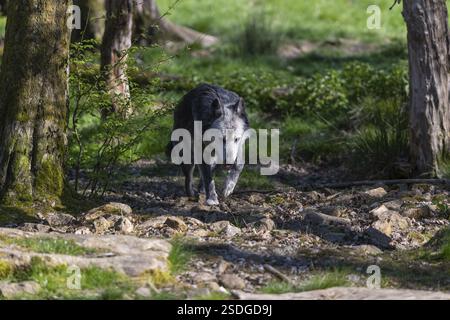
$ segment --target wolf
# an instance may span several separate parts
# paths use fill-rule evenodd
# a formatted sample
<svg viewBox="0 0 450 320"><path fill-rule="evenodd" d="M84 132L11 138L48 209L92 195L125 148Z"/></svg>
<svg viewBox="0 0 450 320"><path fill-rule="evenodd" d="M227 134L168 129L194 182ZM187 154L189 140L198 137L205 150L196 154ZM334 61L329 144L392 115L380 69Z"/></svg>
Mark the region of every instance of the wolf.
<svg viewBox="0 0 450 320"><path fill-rule="evenodd" d="M219 167L225 168L228 172L223 191L223 197L227 198L233 193L239 178L244 168L244 164L238 161L238 156L243 150L245 139L245 132L249 129L250 125L246 111L244 99L234 92L230 91L218 86L209 84L202 84L185 95L175 109L173 130L184 129L194 136L194 123L202 123L202 135L209 129L219 130L223 139L223 150L215 155L213 161L207 163L202 157L201 164L195 165L193 161L180 164L185 177L185 186L187 197L195 196L193 181L194 170L197 166L201 176L199 190L206 193L207 205L212 206L218 205L219 201L214 180L214 172ZM176 142L171 141L168 146L167 153L169 157ZM208 144L203 142L202 147L202 152Z"/></svg>

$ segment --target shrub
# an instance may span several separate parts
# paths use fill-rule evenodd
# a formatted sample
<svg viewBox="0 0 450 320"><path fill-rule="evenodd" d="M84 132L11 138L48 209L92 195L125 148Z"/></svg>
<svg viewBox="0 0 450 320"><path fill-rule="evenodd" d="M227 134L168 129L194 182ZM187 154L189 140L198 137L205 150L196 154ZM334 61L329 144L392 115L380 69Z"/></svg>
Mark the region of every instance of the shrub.
<svg viewBox="0 0 450 320"><path fill-rule="evenodd" d="M71 53L72 71L70 77L71 98L69 128L69 152L68 165L72 168L75 188L78 192L82 172L86 178L83 184L83 195L97 196L105 193L116 170L119 166L135 161L141 157L139 146L144 137L150 132L159 130L158 120L168 113L171 107L157 102L155 96L131 82L130 87L132 100L130 112L125 116L119 112L111 113L105 118L101 111L110 108L111 98L106 86L98 69L85 67L95 59L92 55L94 44L89 42L74 44Z"/></svg>
<svg viewBox="0 0 450 320"><path fill-rule="evenodd" d="M360 112L364 117L359 119L361 129L359 129L353 139L349 144L350 152L352 155L352 160L355 164L354 168L359 168L367 174L376 174L378 177L383 176L388 178L397 177L407 177L410 173L410 168L407 164L408 158L408 119L405 105L396 100L366 100Z"/></svg>
<svg viewBox="0 0 450 320"><path fill-rule="evenodd" d="M236 38L237 46L240 54L244 56L253 56L271 54L276 53L283 37L279 32L274 29L272 22L273 18L269 16L267 12L261 11L248 18L241 33Z"/></svg>

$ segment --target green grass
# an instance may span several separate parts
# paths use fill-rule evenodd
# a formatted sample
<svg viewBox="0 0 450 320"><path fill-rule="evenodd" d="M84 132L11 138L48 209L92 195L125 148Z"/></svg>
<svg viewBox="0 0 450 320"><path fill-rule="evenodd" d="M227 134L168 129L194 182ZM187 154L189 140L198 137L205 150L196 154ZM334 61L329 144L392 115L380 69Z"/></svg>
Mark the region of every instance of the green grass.
<svg viewBox="0 0 450 320"><path fill-rule="evenodd" d="M136 288L128 277L118 273L93 267L86 268L81 270L81 290L72 290L67 288L68 281L73 274L67 266L63 266L51 267L47 265L40 259L34 258L28 266L14 269L6 276L0 277L0 280L5 280L13 282L33 281L37 283L41 286L41 290L36 296L29 296L17 297L17 299L112 299L122 299L127 295L131 295Z"/></svg>
<svg viewBox="0 0 450 320"><path fill-rule="evenodd" d="M172 245L172 249L169 255L168 259L170 267L170 271L172 275L182 272L187 269L188 265L192 258L194 254L190 248L188 244L179 238L174 238L171 243Z"/></svg>
<svg viewBox="0 0 450 320"><path fill-rule="evenodd" d="M262 290L263 293L272 294L279 294L295 292L301 292L326 289L336 287L342 287L351 285L346 276L350 273L340 270L337 270L329 272L323 272L313 275L305 281L296 285L289 284L285 282L274 281L265 286Z"/></svg>
<svg viewBox="0 0 450 320"><path fill-rule="evenodd" d="M99 251L92 249L83 247L77 244L73 241L63 240L64 239L41 238L22 238L4 237L0 237L0 242L11 245L16 245L20 247L24 248L37 253L48 254L58 254L75 256L79 256L93 254Z"/></svg>
<svg viewBox="0 0 450 320"><path fill-rule="evenodd" d="M200 31L218 35L230 34L239 30L249 16L254 12L261 9L269 13L275 27L290 36L297 39L322 40L328 38L345 37L360 38L366 40L381 40L386 37L403 37L406 31L401 13L401 7L397 6L394 10L388 11L393 1L389 0L360 0L356 1L342 0L331 1L327 0L318 0L313 2L305 0L273 0L257 1L235 0L182 0L171 13L170 18L174 21L194 28ZM374 4L379 5L382 11L382 30L367 30L367 7ZM163 13L174 0L160 0L158 3Z"/></svg>

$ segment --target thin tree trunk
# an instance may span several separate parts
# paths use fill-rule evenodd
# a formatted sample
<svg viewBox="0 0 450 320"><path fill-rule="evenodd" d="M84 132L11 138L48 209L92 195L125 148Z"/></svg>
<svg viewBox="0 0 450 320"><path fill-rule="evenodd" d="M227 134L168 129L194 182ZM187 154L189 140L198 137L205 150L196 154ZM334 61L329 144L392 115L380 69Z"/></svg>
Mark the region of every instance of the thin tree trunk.
<svg viewBox="0 0 450 320"><path fill-rule="evenodd" d="M58 200L63 193L64 185L63 165L66 143L66 124L68 93L68 62L70 37L67 25L69 0L9 0L7 27L3 60L0 73L0 164L0 200L4 203L15 204L37 200Z"/></svg>
<svg viewBox="0 0 450 320"><path fill-rule="evenodd" d="M106 13L105 8L105 0L74 0L74 4L79 6L81 10L81 19L82 23L81 30L75 30L72 34L72 39L78 42L81 38L88 39L93 39L101 41L104 33L105 23L105 17Z"/></svg>
<svg viewBox="0 0 450 320"><path fill-rule="evenodd" d="M186 27L178 25L163 17L159 9L155 0L135 0L135 17L136 25L135 32L137 37L141 43L144 41L148 43L154 41L154 38L161 38L169 40L191 44L197 43L204 47L208 47L217 44L219 40L215 37L207 34L201 33Z"/></svg>
<svg viewBox="0 0 450 320"><path fill-rule="evenodd" d="M107 12L105 30L103 38L101 53L101 70L105 77L106 85L111 94L112 104L110 110L103 110L103 115L106 116L112 112L119 112L125 116L130 112L130 92L129 83L127 75L127 66L128 52L131 47L132 43L133 15L133 0L106 0L106 8Z"/></svg>
<svg viewBox="0 0 450 320"><path fill-rule="evenodd" d="M411 137L411 157L418 174L425 176L439 176L439 159L449 151L450 140L449 79L450 62L449 55L448 13L445 0L404 0L403 5L403 15L407 25L410 72L410 115Z"/></svg>

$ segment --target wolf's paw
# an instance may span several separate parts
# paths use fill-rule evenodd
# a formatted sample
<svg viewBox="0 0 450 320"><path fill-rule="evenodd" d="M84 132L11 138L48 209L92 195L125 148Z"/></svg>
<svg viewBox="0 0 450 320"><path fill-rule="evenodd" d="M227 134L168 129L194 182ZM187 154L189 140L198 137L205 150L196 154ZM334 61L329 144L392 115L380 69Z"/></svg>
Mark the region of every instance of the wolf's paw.
<svg viewBox="0 0 450 320"><path fill-rule="evenodd" d="M206 202L207 205L210 206L215 206L219 205L219 201L216 199L208 199Z"/></svg>

